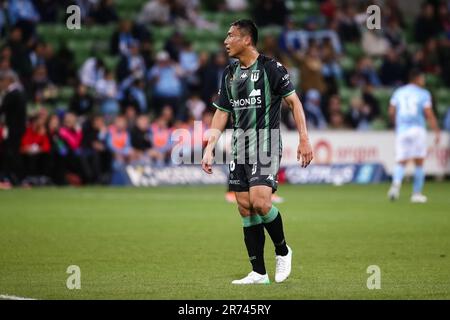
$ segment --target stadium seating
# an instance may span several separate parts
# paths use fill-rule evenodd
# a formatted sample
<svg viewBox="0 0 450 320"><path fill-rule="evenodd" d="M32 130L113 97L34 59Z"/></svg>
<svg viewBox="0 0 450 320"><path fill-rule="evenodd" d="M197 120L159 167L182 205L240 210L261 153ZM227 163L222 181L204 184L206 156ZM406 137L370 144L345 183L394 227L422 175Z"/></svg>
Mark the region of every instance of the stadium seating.
<svg viewBox="0 0 450 320"><path fill-rule="evenodd" d="M54 25L39 24L37 31L41 37L53 45L57 49L65 40L70 49L74 51L78 68L90 56L93 50L103 58L108 68L115 69L119 57L109 55L109 42L113 32L118 27L114 24L103 26L83 26L81 30L68 30L65 25L58 24ZM192 42L194 50L212 52L220 50L230 23L240 18L250 17L249 12L241 12L237 13L202 11L200 15L207 20L218 24L218 28L209 30L192 28L181 30L186 39ZM442 82L439 77L427 74L427 84L431 89L435 99L438 115L442 116L450 106L450 94L448 90L442 88ZM297 22L304 22L309 16L319 16L319 6L317 1L301 1L295 0L287 3L292 12L293 19ZM359 58L363 56L363 51L358 43L345 43L344 48L344 54L340 61L343 70L348 73L353 70ZM116 8L120 18L135 18L147 0L116 0ZM165 42L175 30L174 26L152 27L153 47L155 52L163 49ZM346 87L345 81L339 81L339 88L344 111L348 110L351 97L361 94L359 90ZM389 100L393 88L377 88L374 93L379 100L382 113L386 119ZM404 36L408 41L408 48L413 51L417 49L417 44L412 43L413 38L413 20L407 18ZM267 35L279 36L283 29L278 25L259 29L261 38ZM60 103L66 103L72 92L72 88L61 88L60 93ZM374 128L381 129L386 127L386 122L380 121L374 124ZM373 60L376 68L381 66L382 60L378 58Z"/></svg>

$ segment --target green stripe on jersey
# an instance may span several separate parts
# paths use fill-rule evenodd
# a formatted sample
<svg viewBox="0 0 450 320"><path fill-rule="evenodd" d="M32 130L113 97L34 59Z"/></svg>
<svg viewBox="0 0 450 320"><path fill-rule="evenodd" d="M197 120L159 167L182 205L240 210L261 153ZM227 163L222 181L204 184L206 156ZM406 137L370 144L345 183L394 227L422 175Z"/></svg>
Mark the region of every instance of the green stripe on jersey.
<svg viewBox="0 0 450 320"><path fill-rule="evenodd" d="M265 141L263 148L264 152L267 152L269 147L269 133L270 127L269 129L270 121L270 116L271 94L270 85L266 71L264 69L264 77L265 105L265 116L264 137L264 143Z"/></svg>
<svg viewBox="0 0 450 320"><path fill-rule="evenodd" d="M257 108L252 108L251 122L249 128L254 130L251 132L251 136L249 140L249 155L250 159L256 159L254 158L257 152L257 134L256 130L257 124ZM257 69L259 63L257 60L250 69L248 69L249 75L248 73L247 84L247 96L249 97L251 92L254 91L255 87L255 82L251 80L251 75L253 71Z"/></svg>
<svg viewBox="0 0 450 320"><path fill-rule="evenodd" d="M282 96L283 98L288 96L295 92L295 89L291 91Z"/></svg>
<svg viewBox="0 0 450 320"><path fill-rule="evenodd" d="M213 101L213 104L217 109L230 113L232 112L219 106L215 103Z"/></svg>

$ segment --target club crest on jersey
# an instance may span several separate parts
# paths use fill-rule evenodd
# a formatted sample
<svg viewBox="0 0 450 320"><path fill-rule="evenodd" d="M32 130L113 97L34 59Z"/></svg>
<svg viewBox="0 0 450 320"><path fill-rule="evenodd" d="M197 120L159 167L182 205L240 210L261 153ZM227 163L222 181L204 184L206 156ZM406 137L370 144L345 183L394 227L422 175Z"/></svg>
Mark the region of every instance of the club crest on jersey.
<svg viewBox="0 0 450 320"><path fill-rule="evenodd" d="M251 74L250 78L252 82L254 82L258 81L259 77L259 75L260 71L258 70L253 70L251 73Z"/></svg>

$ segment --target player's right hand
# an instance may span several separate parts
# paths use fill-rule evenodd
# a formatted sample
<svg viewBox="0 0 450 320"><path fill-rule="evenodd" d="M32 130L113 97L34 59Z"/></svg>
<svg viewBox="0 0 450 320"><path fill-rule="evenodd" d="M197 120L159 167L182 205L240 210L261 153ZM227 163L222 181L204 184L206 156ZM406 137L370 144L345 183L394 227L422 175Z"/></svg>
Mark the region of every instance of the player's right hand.
<svg viewBox="0 0 450 320"><path fill-rule="evenodd" d="M201 164L204 171L209 174L212 174L212 170L213 156L211 152L207 151L206 150L201 163Z"/></svg>

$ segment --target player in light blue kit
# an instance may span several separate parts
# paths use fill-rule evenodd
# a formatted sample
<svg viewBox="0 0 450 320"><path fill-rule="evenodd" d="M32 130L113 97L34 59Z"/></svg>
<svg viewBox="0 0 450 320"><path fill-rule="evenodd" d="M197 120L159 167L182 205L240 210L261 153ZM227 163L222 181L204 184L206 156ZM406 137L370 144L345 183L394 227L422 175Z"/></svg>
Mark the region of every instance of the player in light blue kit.
<svg viewBox="0 0 450 320"><path fill-rule="evenodd" d="M438 144L440 139L440 131L434 114L432 108L431 96L428 90L424 89L425 83L425 77L419 70L413 70L410 74L410 83L397 89L390 100L389 113L396 126L396 164L393 175L392 184L388 193L389 200L398 200L401 186L404 175L405 167L409 161L413 160L415 164L413 191L411 198L411 202L416 203L425 203L428 199L422 193L425 177L423 166L424 160L427 154L427 144L426 139L427 135L426 124L426 120L435 133L435 143Z"/></svg>

